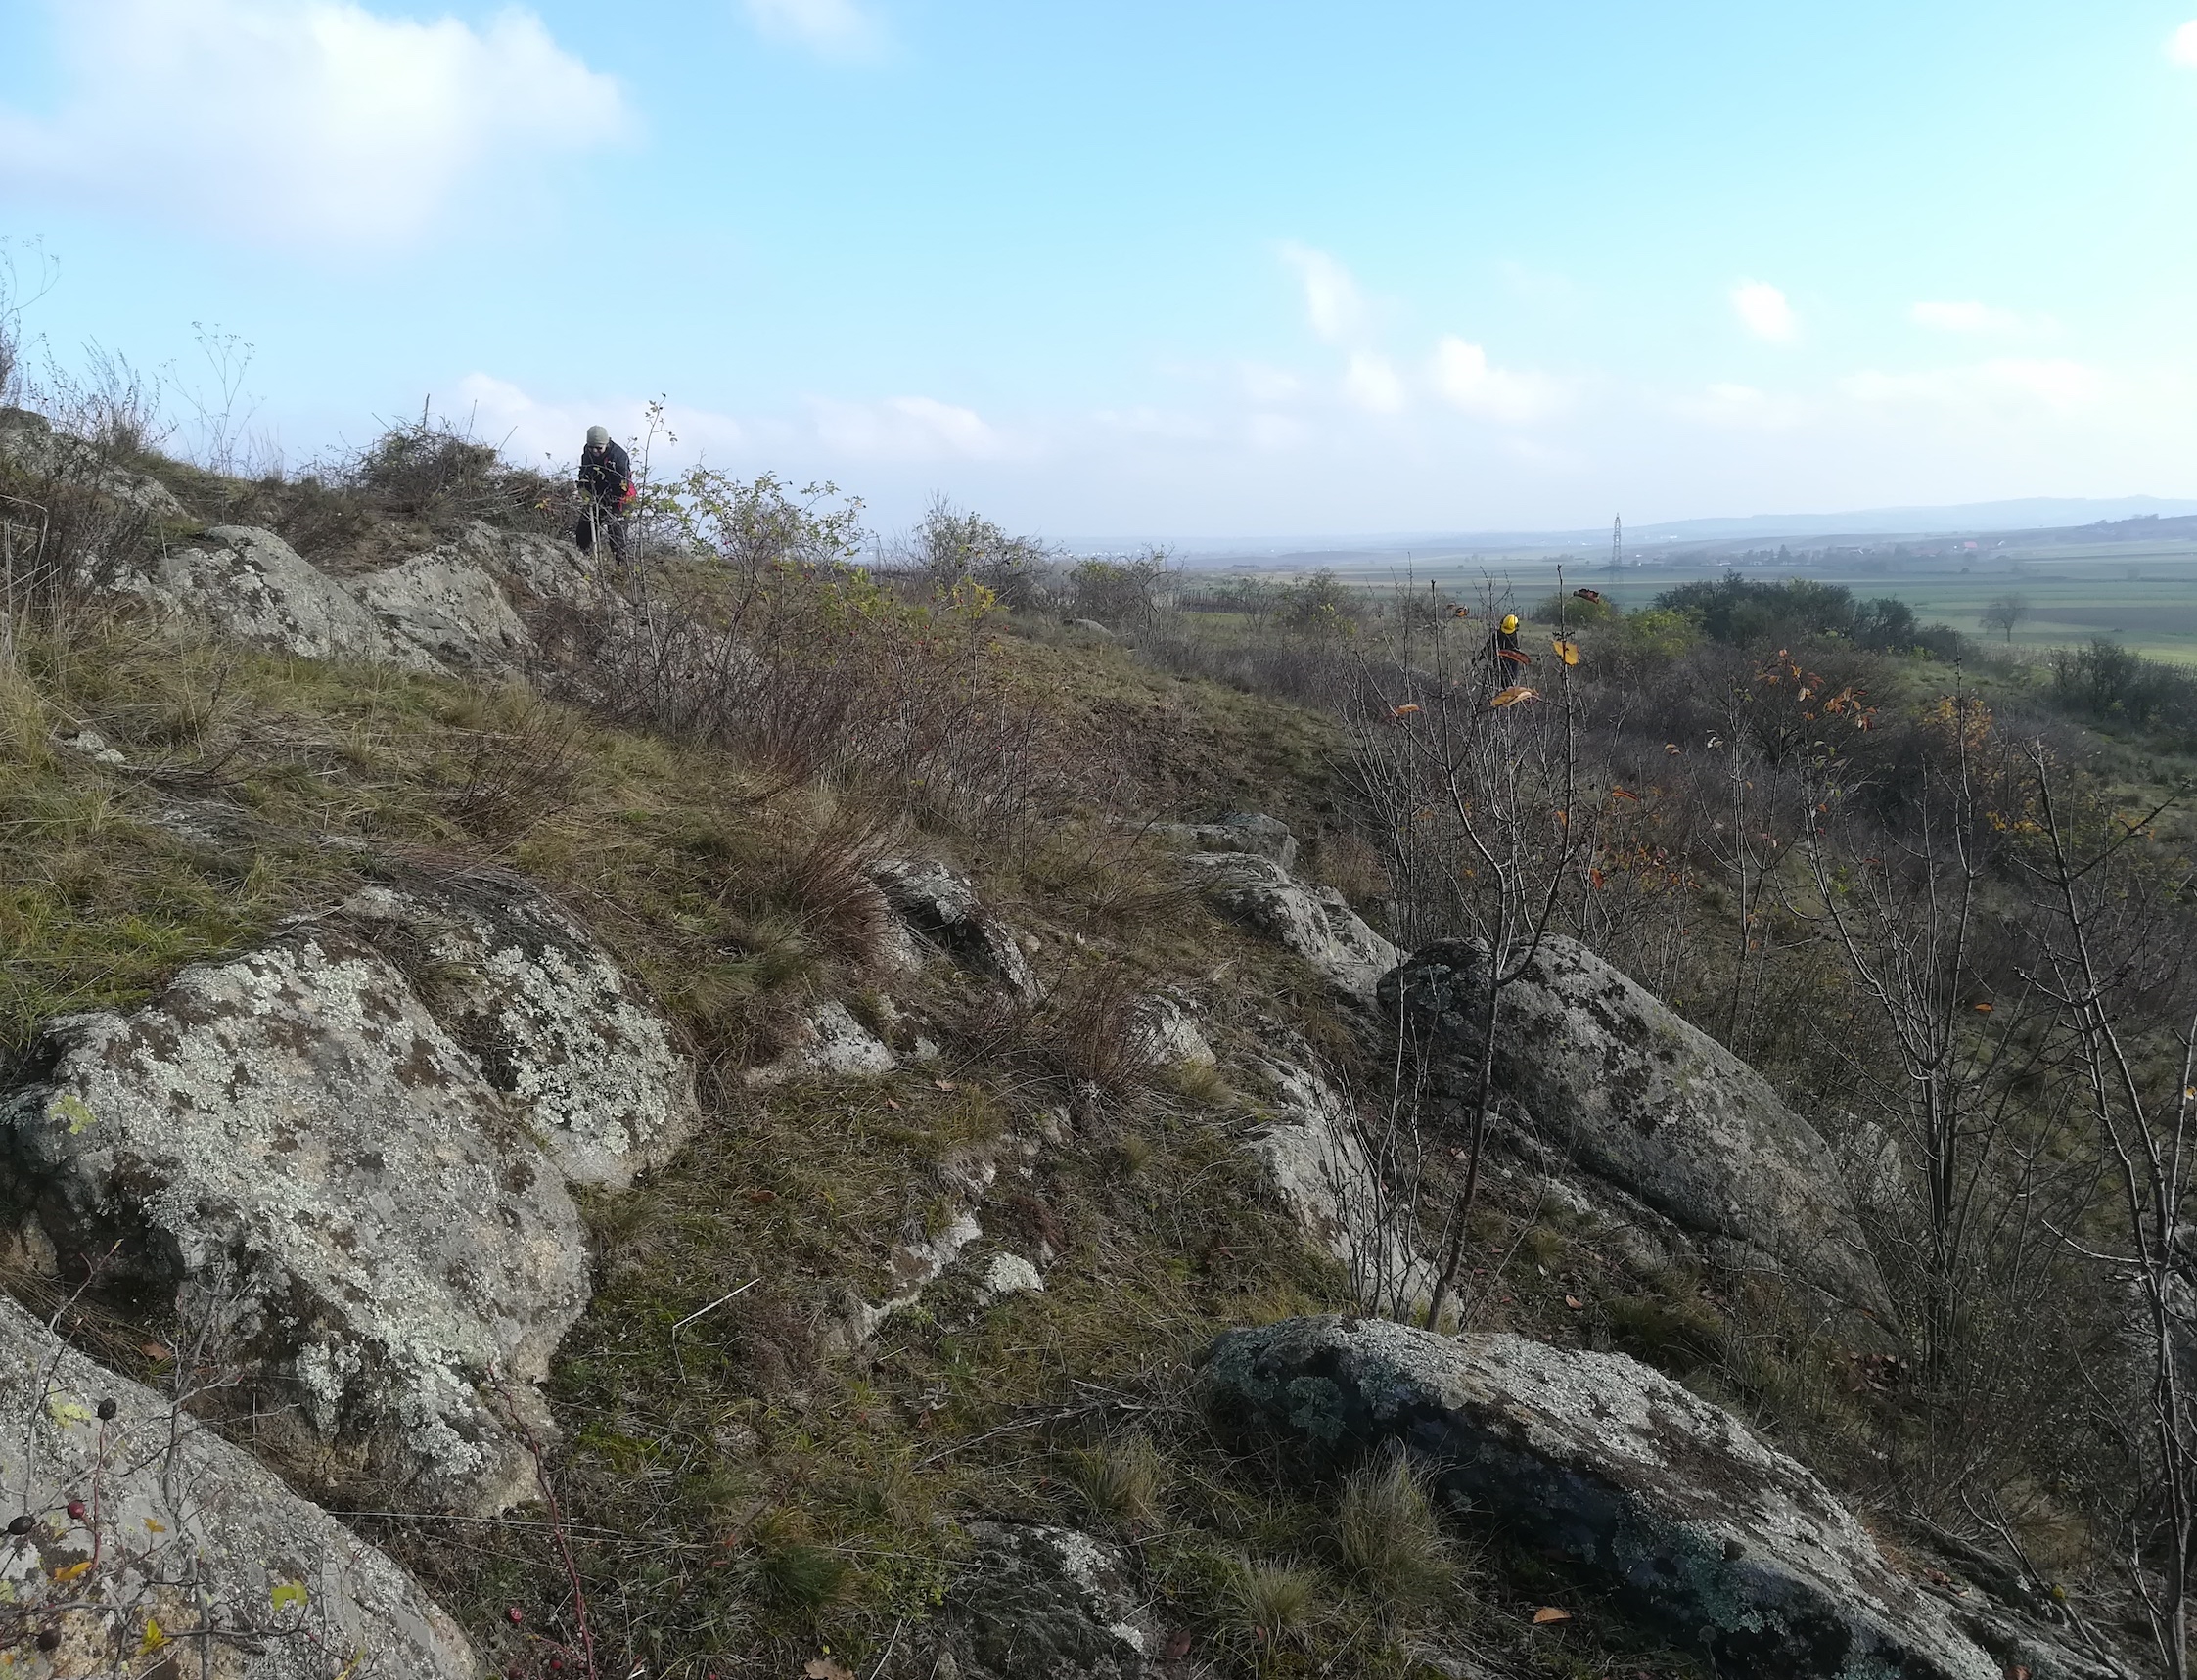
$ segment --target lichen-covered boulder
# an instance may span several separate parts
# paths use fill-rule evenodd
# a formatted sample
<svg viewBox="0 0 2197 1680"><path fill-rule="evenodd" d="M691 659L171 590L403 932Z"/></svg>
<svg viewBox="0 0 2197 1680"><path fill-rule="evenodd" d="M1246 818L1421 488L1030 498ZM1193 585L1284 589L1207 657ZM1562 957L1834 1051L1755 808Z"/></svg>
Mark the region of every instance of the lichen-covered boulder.
<svg viewBox="0 0 2197 1680"><path fill-rule="evenodd" d="M52 1024L40 1053L45 1077L0 1107L0 1200L30 1215L64 1255L112 1253L100 1280L165 1294L180 1322L206 1328L269 1402L258 1410L273 1446L305 1475L335 1482L364 1468L406 1484L405 1498L461 1510L498 1509L528 1493L533 1479L524 1432L549 1430L535 1382L589 1296L583 1229L555 1165L473 1056L434 1018L390 960L354 931L305 926L248 957L186 969L161 997L137 1013L80 1015Z"/></svg>
<svg viewBox="0 0 2197 1680"><path fill-rule="evenodd" d="M481 872L401 891L369 887L346 902L343 914L400 961L417 993L445 1031L475 1057L487 1083L507 1098L567 1182L623 1190L637 1173L664 1165L699 1123L693 1069L664 1022L592 936L531 885L509 876Z"/></svg>
<svg viewBox="0 0 2197 1680"><path fill-rule="evenodd" d="M971 971L1022 994L1032 992L1035 982L1030 964L1013 932L985 908L969 879L939 862L923 859L888 859L872 865L867 874L895 913L923 939L942 949Z"/></svg>
<svg viewBox="0 0 2197 1680"><path fill-rule="evenodd" d="M1078 1531L1043 1524L981 1521L967 1525L976 1546L930 1629L933 1672L951 1672L960 1680L1159 1680L1162 1632L1139 1586L1133 1561L1122 1548Z"/></svg>
<svg viewBox="0 0 2197 1680"><path fill-rule="evenodd" d="M1569 938L1550 936L1500 997L1493 1088L1525 1106L1550 1146L1572 1151L1583 1167L1620 1185L1679 1224L1748 1246L1851 1303L1877 1308L1886 1299L1836 1158L1817 1132L1781 1101L1760 1073L1600 958ZM1477 1092L1486 948L1467 940L1425 946L1381 980L1378 994L1383 1018L1400 1024L1422 1064L1433 1099L1463 1111Z"/></svg>
<svg viewBox="0 0 2197 1680"><path fill-rule="evenodd" d="M1182 861L1201 889L1226 916L1303 958L1347 996L1364 1003L1372 1000L1378 980L1397 962L1396 948L1365 924L1335 889L1304 886L1274 858L1248 852L1196 853Z"/></svg>
<svg viewBox="0 0 2197 1680"><path fill-rule="evenodd" d="M0 1527L27 1518L28 1532L0 1536L0 1632L11 1675L32 1680L107 1673L186 1673L208 1680L473 1680L482 1671L459 1629L388 1557L292 1491L257 1462L151 1391L103 1369L67 1346L10 1298L0 1294Z"/></svg>
<svg viewBox="0 0 2197 1680"><path fill-rule="evenodd" d="M206 621L218 633L256 646L310 658L371 658L381 650L382 636L370 610L269 531L226 524L207 530L205 544L163 552L149 573L125 579L117 586L166 609Z"/></svg>
<svg viewBox="0 0 2197 1680"><path fill-rule="evenodd" d="M1894 1569L1859 1523L1806 1468L1765 1446L1729 1414L1625 1355L1566 1351L1512 1335L1435 1336L1384 1320L1318 1317L1226 1334L1209 1354L1201 1376L1216 1425L1234 1439L1325 1469L1396 1441L1430 1469L1443 1494L1591 1574L1633 1612L1669 1629L1674 1643L1709 1655L1717 1673L1747 1680L1999 1680L2001 1666L1955 1625L1946 1609Z"/></svg>

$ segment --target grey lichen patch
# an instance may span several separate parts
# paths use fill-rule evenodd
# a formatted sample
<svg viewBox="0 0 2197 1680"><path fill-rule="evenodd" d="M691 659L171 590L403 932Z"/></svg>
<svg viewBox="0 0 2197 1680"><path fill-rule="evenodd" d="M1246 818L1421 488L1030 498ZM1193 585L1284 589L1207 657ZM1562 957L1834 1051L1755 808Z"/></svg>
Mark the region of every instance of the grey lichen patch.
<svg viewBox="0 0 2197 1680"><path fill-rule="evenodd" d="M0 1136L18 1191L63 1253L114 1251L114 1270L170 1294L178 1317L209 1326L245 1360L280 1430L304 1432L299 1455L333 1467L376 1465L428 1503L466 1509L504 1505L529 1489L532 1465L508 1419L536 1430L547 1416L531 1386L589 1294L582 1226L556 1171L512 1171L543 1158L474 1060L433 1018L386 957L341 931L301 929L256 954L186 970L160 1000L132 1016L87 1015L55 1022L47 1037L48 1079L0 1107Z"/></svg>
<svg viewBox="0 0 2197 1680"><path fill-rule="evenodd" d="M1604 1579L1621 1597L1733 1674L1821 1676L1844 1680L1990 1680L1998 1667L1934 1602L1892 1569L1858 1521L1804 1467L1764 1445L1728 1414L1625 1356L1566 1351L1509 1334L1444 1339L1385 1320L1323 1317L1230 1333L1210 1352L1203 1371L1207 1398L1221 1429L1247 1445L1277 1446L1318 1468L1345 1464L1394 1440L1433 1467L1447 1494Z"/></svg>
<svg viewBox="0 0 2197 1680"><path fill-rule="evenodd" d="M1132 1559L1121 1548L1078 1531L1038 1523L976 1522L968 1528L977 1548L942 1608L933 1639L939 1654L950 1658L959 1680L1019 1680L1037 1675L1076 1680L1152 1680L1162 1672L1156 1661L1159 1632L1140 1591Z"/></svg>
<svg viewBox="0 0 2197 1680"><path fill-rule="evenodd" d="M373 936L394 932L415 958L414 987L443 1028L472 1053L489 1082L512 1102L568 1182L623 1190L637 1173L664 1164L698 1122L693 1070L664 1022L634 990L611 957L578 925L529 885L502 877L478 874L456 881L363 890L344 904L344 915Z"/></svg>

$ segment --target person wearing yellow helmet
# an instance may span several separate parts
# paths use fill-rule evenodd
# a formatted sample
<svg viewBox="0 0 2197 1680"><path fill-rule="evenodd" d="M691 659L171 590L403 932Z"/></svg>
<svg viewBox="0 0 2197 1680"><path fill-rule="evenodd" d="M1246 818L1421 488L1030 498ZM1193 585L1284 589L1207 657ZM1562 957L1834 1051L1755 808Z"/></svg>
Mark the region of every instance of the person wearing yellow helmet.
<svg viewBox="0 0 2197 1680"><path fill-rule="evenodd" d="M1527 658L1519 649L1519 619L1516 613L1506 613L1490 635L1488 654L1491 663L1528 663Z"/></svg>

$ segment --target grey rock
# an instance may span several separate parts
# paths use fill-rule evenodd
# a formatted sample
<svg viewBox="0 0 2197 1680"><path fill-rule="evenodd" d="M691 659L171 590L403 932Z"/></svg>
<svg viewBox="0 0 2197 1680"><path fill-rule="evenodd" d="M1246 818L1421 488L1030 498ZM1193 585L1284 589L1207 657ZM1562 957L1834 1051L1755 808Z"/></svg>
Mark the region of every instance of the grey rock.
<svg viewBox="0 0 2197 1680"><path fill-rule="evenodd" d="M968 878L938 861L919 859L887 859L872 865L867 874L894 911L918 936L942 949L975 973L1025 995L1034 990L1034 976L1018 938L985 908Z"/></svg>
<svg viewBox="0 0 2197 1680"><path fill-rule="evenodd" d="M1261 813L1230 812L1207 824L1156 824L1149 832L1156 838L1188 849L1216 853L1242 852L1268 858L1286 871L1294 868L1300 843L1287 826L1277 819Z"/></svg>
<svg viewBox="0 0 2197 1680"><path fill-rule="evenodd" d="M1066 619L1067 627L1081 630L1108 640L1116 640L1116 632L1097 620L1086 618Z"/></svg>
<svg viewBox="0 0 2197 1680"><path fill-rule="evenodd" d="M1042 1294L1045 1287L1042 1275L1032 1261L1011 1252L1002 1252L995 1255L987 1267L979 1292L981 1298L987 1302L1022 1294Z"/></svg>
<svg viewBox="0 0 2197 1680"><path fill-rule="evenodd" d="M1568 1143L1581 1163L1682 1225L1761 1250L1814 1284L1854 1304L1880 1308L1886 1299L1836 1158L1812 1127L1787 1108L1758 1072L1601 959L1570 939L1550 936L1517 981L1503 989L1495 1053L1494 1087L1525 1105L1549 1144ZM1381 1014L1402 1023L1423 1062L1434 1098L1462 1108L1476 1088L1486 954L1476 943L1449 940L1423 948L1380 982Z"/></svg>
<svg viewBox="0 0 2197 1680"><path fill-rule="evenodd" d="M692 1066L673 1043L669 1029L592 936L530 885L511 878L479 874L405 892L369 887L344 904L344 914L369 929L382 946L401 941L414 987L441 1026L476 1059L487 1083L510 1100L566 1182L624 1190L638 1172L664 1166L700 1122Z"/></svg>
<svg viewBox="0 0 2197 1680"><path fill-rule="evenodd" d="M589 1295L583 1228L555 1166L471 1055L436 1021L389 960L356 931L305 927L249 957L187 969L158 1001L132 1015L87 1014L52 1023L40 1053L49 1074L0 1107L6 1200L30 1210L64 1253L95 1252L116 1244L115 1275L166 1295L184 1324L206 1324L249 1369L271 1447L332 1482L364 1469L405 1482L410 1498L464 1511L503 1508L533 1486L524 1432L548 1433L549 1417L534 1385Z"/></svg>
<svg viewBox="0 0 2197 1680"><path fill-rule="evenodd" d="M130 1670L146 1647L149 1619L205 1680L323 1680L355 1657L358 1680L472 1680L481 1669L459 1628L389 1558L293 1492L257 1462L151 1391L103 1369L65 1345L12 1299L0 1295L0 1477L11 1517L20 1512L36 1520L30 1534L0 1549L0 1595L13 1614L62 1635L51 1654L17 1643L11 1672L30 1679ZM65 1582L55 1576L94 1558L98 1561ZM81 1521L67 1515L71 1499L89 1507Z"/></svg>
<svg viewBox="0 0 2197 1680"><path fill-rule="evenodd" d="M117 587L165 609L206 621L219 634L256 646L310 658L371 658L383 643L373 613L270 532L254 528L223 525L208 529L206 545L164 552L149 574L123 579Z"/></svg>
<svg viewBox="0 0 2197 1680"><path fill-rule="evenodd" d="M1350 1268L1354 1297L1370 1311L1403 1313L1423 1308L1432 1294L1433 1271L1406 1244L1352 1125L1348 1100L1316 1074L1295 1064L1276 1061L1259 1065L1272 1117L1252 1132L1248 1145L1307 1237Z"/></svg>
<svg viewBox="0 0 2197 1680"><path fill-rule="evenodd" d="M36 477L91 487L112 500L160 522L183 522L190 516L171 491L152 476L114 464L108 451L92 442L56 430L45 416L18 408L0 408L0 458Z"/></svg>
<svg viewBox="0 0 2197 1680"><path fill-rule="evenodd" d="M766 1087L804 1077L821 1078L874 1076L895 1071L901 1064L894 1052L854 1016L846 1005L834 1002L812 1008L801 1021L801 1040L770 1063L747 1071L743 1076L750 1086Z"/></svg>
<svg viewBox="0 0 2197 1680"><path fill-rule="evenodd" d="M1217 1056L1188 1011L1174 999L1157 992L1140 1001L1132 1013L1132 1028L1136 1036L1138 1056L1151 1066L1160 1068L1186 1067L1211 1067L1217 1065Z"/></svg>
<svg viewBox="0 0 2197 1680"><path fill-rule="evenodd" d="M1294 880L1278 861L1249 852L1197 853L1183 860L1205 894L1231 919L1285 947L1319 971L1342 994L1361 1002L1371 1002L1381 976L1396 964L1396 948L1367 926L1334 889L1306 887Z"/></svg>
<svg viewBox="0 0 2197 1680"><path fill-rule="evenodd" d="M1624 1355L1564 1351L1509 1334L1442 1338L1378 1319L1299 1319L1225 1335L1209 1355L1202 1377L1216 1425L1242 1442L1277 1447L1316 1467L1346 1463L1394 1440L1429 1467L1443 1493L1592 1574L1634 1612L1668 1629L1677 1644L1708 1654L1719 1674L1768 1680L1810 1675L1849 1680L1998 1680L2000 1665L1955 1625L1945 1606L1896 1571L1857 1521L1805 1467L1760 1443L1735 1418Z"/></svg>
<svg viewBox="0 0 2197 1680"><path fill-rule="evenodd" d="M501 674L520 669L533 654L533 640L493 575L471 557L449 548L410 558L397 566L344 580L340 585L371 614L378 633L372 656L408 669L434 673Z"/></svg>
<svg viewBox="0 0 2197 1680"><path fill-rule="evenodd" d="M1040 1524L979 1521L967 1525L976 1549L948 1594L935 1628L934 1665L942 1673L948 1661L959 1680L1158 1680L1161 1630L1139 1589L1133 1562L1122 1548L1075 1530Z"/></svg>

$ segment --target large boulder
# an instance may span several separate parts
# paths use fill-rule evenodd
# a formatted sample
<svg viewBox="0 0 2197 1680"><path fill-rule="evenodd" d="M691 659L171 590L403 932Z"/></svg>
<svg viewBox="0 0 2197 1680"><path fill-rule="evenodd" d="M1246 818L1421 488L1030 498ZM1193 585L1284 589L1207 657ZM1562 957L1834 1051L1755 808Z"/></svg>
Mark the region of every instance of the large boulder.
<svg viewBox="0 0 2197 1680"><path fill-rule="evenodd" d="M140 1385L118 1378L65 1345L11 1298L0 1298L0 1520L29 1519L28 1532L0 1542L0 1590L11 1674L33 1680L103 1673L189 1673L206 1680L323 1680L339 1671L370 1680L472 1680L482 1670L457 1627L389 1558L293 1492L257 1462Z"/></svg>
<svg viewBox="0 0 2197 1680"><path fill-rule="evenodd" d="M1817 1132L1784 1104L1761 1074L1603 960L1569 938L1550 935L1501 996L1494 1055L1494 1089L1524 1105L1547 1141L1678 1223L1774 1257L1803 1277L1854 1304L1878 1308L1885 1297L1836 1158ZM1485 947L1468 940L1425 946L1379 982L1384 1019L1402 1023L1436 1101L1463 1109L1477 1092L1487 963Z"/></svg>
<svg viewBox="0 0 2197 1680"><path fill-rule="evenodd" d="M1183 859L1195 883L1226 916L1303 958L1348 997L1369 1003L1381 976L1396 965L1396 948L1365 924L1333 888L1309 887L1296 881L1275 858L1251 852L1204 852Z"/></svg>
<svg viewBox="0 0 2197 1680"><path fill-rule="evenodd" d="M1213 853L1246 853L1266 857L1286 871L1294 869L1300 845L1291 830L1276 818L1261 813L1231 812L1205 823L1156 824L1149 830L1153 837L1191 850Z"/></svg>
<svg viewBox="0 0 2197 1680"><path fill-rule="evenodd" d="M1277 1447L1313 1470L1343 1466L1395 1441L1429 1468L1443 1494L1581 1569L1628 1609L1669 1630L1675 1643L1708 1655L1717 1674L1755 1679L2000 1680L2001 1665L1957 1626L1945 1607L1893 1568L1863 1527L1805 1467L1763 1445L1733 1417L1625 1355L1566 1351L1508 1334L1442 1338L1383 1320L1319 1317L1224 1335L1206 1359L1203 1384L1217 1426L1243 1445Z"/></svg>
<svg viewBox="0 0 2197 1680"><path fill-rule="evenodd" d="M383 646L379 628L370 610L268 530L224 524L207 530L204 545L171 549L161 555L149 573L124 579L119 587L170 611L204 620L222 635L259 647L311 658L371 658Z"/></svg>
<svg viewBox="0 0 2197 1680"><path fill-rule="evenodd" d="M153 476L116 464L114 450L55 429L45 416L20 408L0 407L0 463L8 463L36 478L91 489L158 522L183 522L189 515L171 491Z"/></svg>
<svg viewBox="0 0 2197 1680"><path fill-rule="evenodd" d="M346 579L339 585L370 614L377 633L373 656L405 668L434 673L500 674L521 668L534 652L533 640L494 576L462 550L438 549L413 557L393 567Z"/></svg>
<svg viewBox="0 0 2197 1680"><path fill-rule="evenodd" d="M0 1199L32 1218L62 1254L108 1254L100 1280L165 1297L181 1324L203 1328L246 1370L272 1445L306 1476L336 1483L363 1470L404 1484L403 1498L466 1511L501 1508L529 1492L533 1474L526 1437L550 1430L537 1388L552 1351L589 1298L583 1229L555 1163L477 1059L438 1022L392 961L357 931L337 924L300 927L255 954L187 969L159 1000L132 1015L89 1014L54 1022L40 1051L46 1077L0 1107Z"/></svg>
<svg viewBox="0 0 2197 1680"><path fill-rule="evenodd" d="M116 586L165 610L205 621L224 637L301 657L385 662L427 674L505 675L533 661L538 646L512 598L586 607L602 595L575 566L576 551L547 539L504 536L478 522L452 541L382 569L338 578L321 570L274 533L253 527L222 525L209 528L201 544L168 550L145 573L124 578Z"/></svg>

